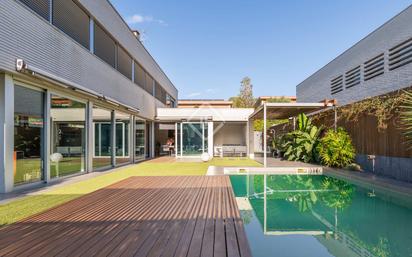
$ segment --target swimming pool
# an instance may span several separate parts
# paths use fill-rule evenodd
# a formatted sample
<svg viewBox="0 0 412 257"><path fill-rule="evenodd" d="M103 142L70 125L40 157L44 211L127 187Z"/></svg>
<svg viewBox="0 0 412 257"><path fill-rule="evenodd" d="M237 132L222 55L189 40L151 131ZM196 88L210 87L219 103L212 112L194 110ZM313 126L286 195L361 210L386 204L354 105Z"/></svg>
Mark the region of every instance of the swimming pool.
<svg viewBox="0 0 412 257"><path fill-rule="evenodd" d="M230 179L237 199L253 256L317 256L378 256L382 257L397 256L412 256L412 206L410 198L397 196L369 186L354 185L358 183L349 182L322 175L231 175Z"/></svg>

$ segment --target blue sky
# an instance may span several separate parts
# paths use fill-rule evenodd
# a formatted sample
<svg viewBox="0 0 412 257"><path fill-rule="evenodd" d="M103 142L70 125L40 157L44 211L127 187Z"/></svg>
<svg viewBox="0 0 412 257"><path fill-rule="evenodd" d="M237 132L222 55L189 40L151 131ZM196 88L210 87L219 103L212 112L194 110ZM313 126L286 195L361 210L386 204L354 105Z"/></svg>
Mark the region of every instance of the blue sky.
<svg viewBox="0 0 412 257"><path fill-rule="evenodd" d="M244 76L249 76L254 86L254 95L295 95L295 86L358 41L411 4L412 1L400 0L289 0L279 1L269 0L265 1L255 0L181 0L177 1L135 0L110 0L130 26L143 32L144 44L179 90L179 98L227 98L238 94L241 80Z"/></svg>

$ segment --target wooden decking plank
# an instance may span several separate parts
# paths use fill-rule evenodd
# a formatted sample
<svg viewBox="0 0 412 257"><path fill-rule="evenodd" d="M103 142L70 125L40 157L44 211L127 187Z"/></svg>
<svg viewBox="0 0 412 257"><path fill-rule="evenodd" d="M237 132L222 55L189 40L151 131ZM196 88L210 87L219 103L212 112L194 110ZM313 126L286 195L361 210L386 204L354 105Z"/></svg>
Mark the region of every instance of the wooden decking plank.
<svg viewBox="0 0 412 257"><path fill-rule="evenodd" d="M7 240L12 241L18 238L22 242L23 238L36 234L36 237L39 237L39 231L46 231L53 232L52 227L56 228L59 227L59 221L72 217L73 212L81 212L89 208L90 210L90 203L96 200L100 200L99 194L97 198L98 199L94 199L91 194L90 194L71 201L65 204L57 206L47 211L35 215L31 218L25 219L16 224L29 224L28 230L23 231L19 231L16 228L17 233L11 233L8 231L10 227L15 227L13 226L9 226L4 229L4 233L10 236L6 240L0 241L0 246L4 244L8 244ZM110 199L110 189L118 185L123 184L119 182L109 187L105 190L99 190L94 193L102 193L106 200ZM54 224L51 228L50 224ZM112 197L116 196L114 193Z"/></svg>
<svg viewBox="0 0 412 257"><path fill-rule="evenodd" d="M50 244L47 239L52 238L54 233L54 232L58 232L59 235L61 235L77 228L76 224L79 222L84 221L88 219L88 215L92 215L93 217L97 217L102 214L98 213L103 211L105 207L109 206L116 207L116 198L108 198L111 200L104 201L105 205L100 208L91 208L89 207L82 212L78 212L81 214L76 216L77 212L72 213L66 220L62 221L58 218L51 216L48 218L51 220L40 221L38 226L41 228L35 228L35 232L30 232L28 236L24 236L23 238L19 238L18 243L16 243L10 247L3 248L0 252L5 254L9 252L15 255L20 255L19 253L27 252L27 249L33 250L37 249L43 245L47 246ZM43 215L47 216L47 212ZM123 204L121 201L119 204ZM51 223L52 227L49 226ZM121 191L124 193L122 189ZM116 192L120 194L120 192Z"/></svg>
<svg viewBox="0 0 412 257"><path fill-rule="evenodd" d="M166 193L169 198L165 197L162 200L165 202L162 204L157 204L160 208L151 212L153 214L144 219L150 220L150 226L143 226L140 230L150 231L154 231L154 234L164 231L162 227L156 227L157 223L160 223L167 219L167 215L174 209L177 201L178 204L179 198L183 197L179 190L183 190L183 187L186 181L184 180L178 181L182 184L176 184L177 189L168 189ZM152 241L150 239L152 235L150 235L143 243L139 248L134 247L139 250L147 245L147 241L148 242ZM113 251L116 251L116 247Z"/></svg>
<svg viewBox="0 0 412 257"><path fill-rule="evenodd" d="M58 231L58 236L64 236L64 234L72 231L78 229L77 223L87 221L91 215L95 219L104 214L104 210L109 206L116 210L118 206L124 204L124 202L119 202L116 197L123 196L129 189L121 189L115 193L113 197L110 196L106 198L106 201L97 204L91 202L87 208L82 212L72 212L68 219L63 222L60 222L60 218L56 218L50 215L50 221L40 221L40 229L36 228L34 233L35 237L31 237L29 236L19 240L17 244L12 247L12 251L8 248L1 249L1 253L9 251L13 255L22 255L22 253L27 253L27 249L35 250L38 249L44 245L50 247L50 243L55 240L48 240L51 238L55 238L53 233ZM124 185L129 185L131 181L127 181ZM47 225L52 223L52 229ZM58 224L55 227L54 224Z"/></svg>
<svg viewBox="0 0 412 257"><path fill-rule="evenodd" d="M174 212L168 224L167 223L168 227L163 234L157 241L148 254L149 257L158 257L162 255L167 250L168 246L174 249L173 244L176 245L177 237L180 233L179 233L184 227L187 222L187 217L189 214L189 210L191 210L195 204L201 183L201 180L193 179L193 178L188 182L190 186L189 186L184 190L183 194L184 198L182 199L181 203L176 212Z"/></svg>
<svg viewBox="0 0 412 257"><path fill-rule="evenodd" d="M150 222L150 217L146 216L155 212L157 208L167 202L171 195L166 191L162 189L162 183L157 188L153 189L151 195L142 199L144 208L141 208L141 210L136 210L131 212L133 215L132 220L125 224L125 226L120 227L115 231L107 235L101 240L97 241L89 251L84 254L90 256L95 253L98 255L104 255L110 253L116 246L122 242L122 238L124 238L127 236L127 232L131 230L139 230L139 225L147 223L141 222L139 221L143 220L149 220ZM173 184L176 180L175 178L172 182Z"/></svg>
<svg viewBox="0 0 412 257"><path fill-rule="evenodd" d="M243 226L228 177L132 177L66 203L11 225L0 230L0 256L148 256L152 257L189 256L246 256L251 256Z"/></svg>
<svg viewBox="0 0 412 257"><path fill-rule="evenodd" d="M220 186L217 190L218 197L217 204L217 209L215 213L215 227L214 248L214 256L217 257L222 257L226 256L226 247L225 228L223 214L223 206L224 188Z"/></svg>

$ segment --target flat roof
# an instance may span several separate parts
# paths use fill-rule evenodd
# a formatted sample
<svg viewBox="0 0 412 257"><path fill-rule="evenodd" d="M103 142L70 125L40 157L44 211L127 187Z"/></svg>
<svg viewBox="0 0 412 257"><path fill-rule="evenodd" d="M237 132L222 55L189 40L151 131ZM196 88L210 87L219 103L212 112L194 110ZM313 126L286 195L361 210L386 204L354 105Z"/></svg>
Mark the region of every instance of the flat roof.
<svg viewBox="0 0 412 257"><path fill-rule="evenodd" d="M249 119L256 118L263 119L263 115L264 105L266 105L267 114L266 115L267 119L287 119L291 117L295 117L301 113L305 113L305 114L314 112L335 106L335 103L331 102L325 102L327 101L319 103L264 103L257 107L253 113L249 117Z"/></svg>

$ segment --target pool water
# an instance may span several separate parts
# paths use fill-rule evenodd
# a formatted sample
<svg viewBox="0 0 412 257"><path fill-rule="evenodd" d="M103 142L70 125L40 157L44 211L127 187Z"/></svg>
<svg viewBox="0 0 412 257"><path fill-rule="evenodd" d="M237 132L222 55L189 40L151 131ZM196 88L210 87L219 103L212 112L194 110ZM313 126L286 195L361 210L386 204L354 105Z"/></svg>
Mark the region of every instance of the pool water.
<svg viewBox="0 0 412 257"><path fill-rule="evenodd" d="M234 175L230 177L237 199L253 256L257 257L262 256L314 256L318 257L325 256L377 256L381 257L398 256L405 257L412 256L412 199L408 197L403 197L354 182L348 182L330 177L318 175Z"/></svg>

